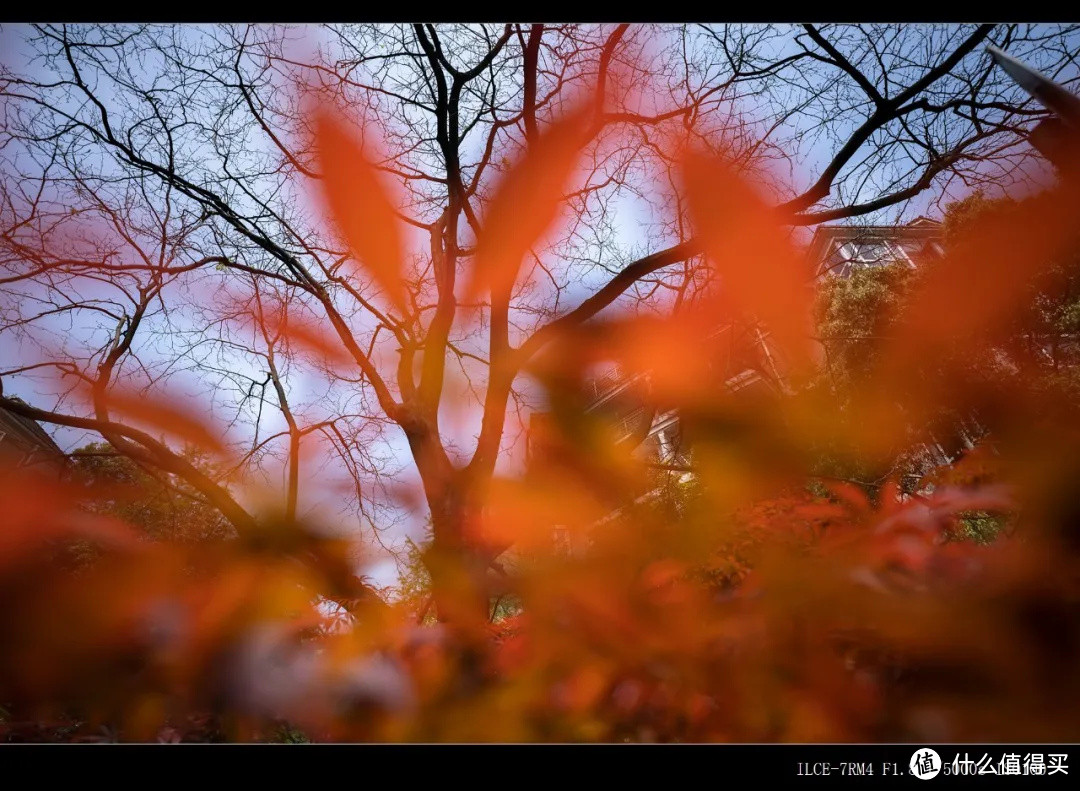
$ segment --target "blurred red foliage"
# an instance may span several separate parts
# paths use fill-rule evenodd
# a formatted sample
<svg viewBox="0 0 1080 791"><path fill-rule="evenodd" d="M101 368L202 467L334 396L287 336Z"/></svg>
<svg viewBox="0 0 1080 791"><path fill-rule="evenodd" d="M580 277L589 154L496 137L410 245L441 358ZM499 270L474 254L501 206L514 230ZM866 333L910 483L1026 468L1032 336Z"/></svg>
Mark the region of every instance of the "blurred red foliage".
<svg viewBox="0 0 1080 791"><path fill-rule="evenodd" d="M1075 740L1080 728L1071 703L1080 697L1080 510L1075 490L1080 454L1074 395L1051 382L972 381L960 360L993 344L1020 301L1024 282L1076 242L1076 190L1065 185L1023 202L1006 223L978 224L922 282L882 368L849 398L852 421L833 421L818 391L796 382L780 400L738 401L706 373L716 348L701 337L720 309L708 301L678 317L569 330L555 344L576 353L549 357L543 376L563 410L551 426L550 448L525 480L495 479L464 539L495 552L513 545L515 562L492 576L493 611L476 614L484 629L458 630L453 607L420 624L411 603L364 600L350 588L349 548L302 524L263 522L250 535L191 544L150 541L116 520L91 514L85 505L103 493L18 468L0 475L0 733L7 740L184 740L276 738L284 725L320 740L615 741ZM809 292L776 218L720 160L688 152L685 170L691 212L728 306L757 315L780 341L789 366L810 377ZM681 412L694 453L694 475L652 499L636 496L656 483L656 471L616 444L603 418L576 410L557 383L577 381L581 359L615 359L628 371L649 371L654 395ZM479 247L473 290L508 291L527 248L552 220L573 161L579 119L571 114L502 181ZM809 461L823 437L868 456L903 439L908 428L945 407L992 406L987 442L958 463L904 490L894 479L876 489L813 477ZM345 123L327 111L318 122L328 207L357 258L395 305L404 304L402 260L392 205ZM189 408L112 393L117 411L206 447L218 444ZM986 546L965 538L961 523L976 512L1009 524ZM288 326L300 345L323 351L317 332L295 321ZM456 592L450 574L441 578L443 603ZM518 602L515 614L498 616L505 596ZM471 601L476 591L462 577L461 596Z"/></svg>

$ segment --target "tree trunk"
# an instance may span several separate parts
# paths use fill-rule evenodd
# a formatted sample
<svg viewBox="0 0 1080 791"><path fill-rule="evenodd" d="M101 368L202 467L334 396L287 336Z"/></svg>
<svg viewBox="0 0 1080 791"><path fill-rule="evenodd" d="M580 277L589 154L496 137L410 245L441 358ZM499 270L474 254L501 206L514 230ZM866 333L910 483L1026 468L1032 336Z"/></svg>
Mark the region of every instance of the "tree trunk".
<svg viewBox="0 0 1080 791"><path fill-rule="evenodd" d="M476 545L471 527L478 515L478 508L471 495L470 488L462 476L458 475L443 486L437 496L428 500L432 515L433 539L424 556L424 561L430 573L438 620L471 640L486 631L488 607L487 573L488 559L482 547Z"/></svg>
<svg viewBox="0 0 1080 791"><path fill-rule="evenodd" d="M489 559L482 546L477 544L474 526L480 510L476 473L453 467L430 425L416 421L405 430L420 475L432 521L432 541L422 557L431 578L433 597L439 622L452 629L468 642L486 632L488 607L486 572Z"/></svg>

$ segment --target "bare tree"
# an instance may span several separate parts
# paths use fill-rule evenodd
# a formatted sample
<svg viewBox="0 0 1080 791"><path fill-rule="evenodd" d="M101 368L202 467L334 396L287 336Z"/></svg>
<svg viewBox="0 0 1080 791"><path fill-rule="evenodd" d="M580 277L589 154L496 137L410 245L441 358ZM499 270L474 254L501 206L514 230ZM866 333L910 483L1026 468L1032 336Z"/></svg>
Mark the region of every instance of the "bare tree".
<svg viewBox="0 0 1080 791"><path fill-rule="evenodd" d="M479 600L491 558L470 543L468 527L510 441L507 410L529 405L521 374L546 344L609 309L677 310L708 281L699 246L685 218L673 154L676 141L711 148L768 183L780 217L793 228L880 212L957 184L1001 183L1026 165L1025 131L1044 115L994 69L982 46L993 41L1059 78L1071 77L1076 31L1069 26L815 26L416 25L285 28L274 26L34 26L0 73L4 110L0 332L20 360L0 371L10 384L49 370L92 391L91 408L82 415L64 388L49 409L2 401L3 406L38 420L97 431L132 459L182 477L243 532L257 522L220 481L210 480L166 445L112 415L108 395L117 383L157 392L172 380L202 383L234 421L251 421L241 465L287 469L283 513L295 520L301 496L301 442L322 433L355 484L360 515L373 526L381 519L379 482L396 474L394 443L404 435L430 511L434 540L426 555L437 594L469 579ZM322 175L309 111L313 97L351 113L358 128L379 137L384 154L376 169L402 192L394 213L410 256L400 297L350 265L350 255L306 196ZM526 252L519 276L471 303L463 297L489 222L488 207L511 169L544 141L554 121L570 112L585 113L577 144L583 164L564 198L570 219ZM311 363L278 330L301 319L318 321L339 347L336 362ZM471 444L446 431L454 387L474 394L476 425ZM280 430L259 434L264 402L278 415ZM317 391L296 386L302 375L318 381Z"/></svg>

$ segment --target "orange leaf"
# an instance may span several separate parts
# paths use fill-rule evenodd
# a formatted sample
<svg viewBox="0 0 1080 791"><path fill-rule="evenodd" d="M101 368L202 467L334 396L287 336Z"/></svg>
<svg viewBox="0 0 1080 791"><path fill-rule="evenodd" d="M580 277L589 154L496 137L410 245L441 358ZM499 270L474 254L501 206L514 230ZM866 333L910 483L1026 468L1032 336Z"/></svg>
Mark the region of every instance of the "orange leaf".
<svg viewBox="0 0 1080 791"><path fill-rule="evenodd" d="M309 352L329 363L341 365L353 362L339 337L330 329L300 315L276 314L268 314L263 319L266 329L271 336L280 335L296 348Z"/></svg>
<svg viewBox="0 0 1080 791"><path fill-rule="evenodd" d="M809 351L810 294L807 276L777 220L759 195L718 158L687 152L683 162L683 178L690 211L696 232L717 272L723 277L723 287L732 301L742 309L756 314L770 329L787 352L794 355L793 362L805 360Z"/></svg>
<svg viewBox="0 0 1080 791"><path fill-rule="evenodd" d="M364 156L361 144L350 125L339 112L322 108L315 115L315 135L319 164L322 174L322 190L331 215L356 259L363 262L367 271L400 310L404 310L405 300L402 271L402 247L400 229L387 186Z"/></svg>
<svg viewBox="0 0 1080 791"><path fill-rule="evenodd" d="M872 505L864 489L854 484L842 481L829 481L824 484L829 493L850 508L856 514L860 516L868 516L872 511Z"/></svg>
<svg viewBox="0 0 1080 791"><path fill-rule="evenodd" d="M1063 190L1045 192L1029 198L1011 210L992 213L965 231L945 257L926 269L909 301L910 306L886 353L896 369L894 376L901 381L905 378L907 364L925 358L927 350L941 349L943 342L961 342L969 351L1005 326L1030 296L1027 286L1075 244L1075 212L1077 189L1067 186Z"/></svg>
<svg viewBox="0 0 1080 791"><path fill-rule="evenodd" d="M114 386L107 392L105 400L107 408L114 414L118 413L129 419L183 439L202 449L216 452L223 451L222 432L206 422L205 410L181 406L177 398L152 395L137 389L119 386Z"/></svg>
<svg viewBox="0 0 1080 791"><path fill-rule="evenodd" d="M525 254L557 217L565 183L569 178L583 142L584 111L579 107L553 123L525 152L502 178L496 188L485 216L482 236L477 243L474 274L469 294L472 299L486 289L503 291L512 287Z"/></svg>

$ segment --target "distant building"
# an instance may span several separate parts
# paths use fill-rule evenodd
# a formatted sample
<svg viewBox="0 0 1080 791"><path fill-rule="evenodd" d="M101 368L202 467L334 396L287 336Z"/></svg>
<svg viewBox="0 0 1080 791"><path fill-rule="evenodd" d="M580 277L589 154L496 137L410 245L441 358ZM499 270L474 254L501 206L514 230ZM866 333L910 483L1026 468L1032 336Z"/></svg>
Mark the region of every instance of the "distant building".
<svg viewBox="0 0 1080 791"><path fill-rule="evenodd" d="M909 224L900 226L824 225L817 229L808 247L809 269L817 280L830 276L847 277L857 269L898 263L916 268L928 260L943 255L942 241L943 227L939 221L920 216ZM593 393L588 411L605 410L618 416L624 440L641 436L642 453L664 464L677 466L683 451L680 446L677 413L673 410L654 415L648 430L642 433L640 424L645 407L621 396L644 379L646 374L623 379L615 369L589 383ZM786 390L779 354L764 330L727 324L717 328L712 341L729 334L731 340L723 346L730 351L721 363L725 368L719 377L729 392L757 396L769 393L780 395Z"/></svg>
<svg viewBox="0 0 1080 791"><path fill-rule="evenodd" d="M0 406L0 466L33 467L51 468L62 471L68 465L68 458L42 427L35 421L12 412Z"/></svg>
<svg viewBox="0 0 1080 791"><path fill-rule="evenodd" d="M808 256L817 279L832 275L846 278L858 269L899 263L916 269L926 261L943 255L943 225L939 222L923 216L906 225L891 226L827 225L818 227L808 248Z"/></svg>
<svg viewBox="0 0 1080 791"><path fill-rule="evenodd" d="M859 268L900 264L915 268L943 255L943 225L928 217L920 217L908 224L899 226L874 226L839 224L818 227L807 249L809 269L817 280L832 276L846 278ZM678 410L657 408L642 402L641 393L648 390L648 373L626 377L613 364L609 369L589 382L586 412L604 412L617 423L620 442L634 442L638 456L682 479L689 477L689 452L683 443ZM727 351L717 363L723 369L712 372L714 380L723 382L725 389L739 397L781 396L786 390L782 364L766 330L732 324L719 326L710 340L722 341L717 346ZM924 450L931 463L944 463L955 457L957 450L939 445ZM547 415L536 415L533 430L547 424Z"/></svg>

